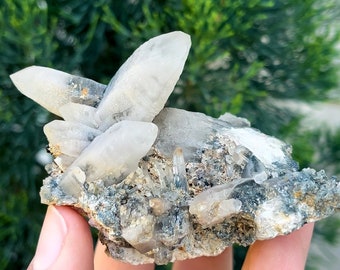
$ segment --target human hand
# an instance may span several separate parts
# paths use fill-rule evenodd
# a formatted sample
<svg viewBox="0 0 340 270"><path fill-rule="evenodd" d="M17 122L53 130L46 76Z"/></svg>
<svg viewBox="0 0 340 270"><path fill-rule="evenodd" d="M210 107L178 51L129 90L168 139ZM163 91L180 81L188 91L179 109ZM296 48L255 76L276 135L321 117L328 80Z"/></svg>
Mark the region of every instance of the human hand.
<svg viewBox="0 0 340 270"><path fill-rule="evenodd" d="M41 232L36 252L34 257L29 265L28 270L61 270L75 269L90 270L94 269L99 270L150 270L155 268L153 264L140 265L136 266L120 262L109 257L104 252L105 248L102 244L98 243L94 253L93 242L87 221L74 210L68 207L62 206L49 206ZM249 249L243 267L244 270L251 269L286 269L293 270L304 269L314 225L309 223L299 230L292 233L286 236L280 236L270 240L255 242ZM221 254L214 257L203 257L182 261L178 261L173 264L173 270L194 269L196 270L205 269L223 270L232 269L232 248L228 248Z"/></svg>

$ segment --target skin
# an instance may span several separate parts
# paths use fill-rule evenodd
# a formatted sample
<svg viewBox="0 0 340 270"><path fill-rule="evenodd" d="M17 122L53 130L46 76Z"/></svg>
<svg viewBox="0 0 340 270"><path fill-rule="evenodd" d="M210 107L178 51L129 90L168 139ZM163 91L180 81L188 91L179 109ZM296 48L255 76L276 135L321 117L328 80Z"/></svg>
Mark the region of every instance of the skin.
<svg viewBox="0 0 340 270"><path fill-rule="evenodd" d="M41 232L35 255L30 264L27 270L38 270L43 269L54 270L61 269L66 270L70 269L99 270L150 270L155 268L153 264L135 266L117 261L107 256L104 251L105 249L103 245L98 243L94 252L93 248L93 243L88 223L75 211L69 207L61 206L49 206L46 215ZM304 268L313 231L313 224L309 224L296 231L286 236L280 236L270 240L255 242L249 249L242 269L246 270L251 269L281 269L298 270ZM173 270L193 269L198 270L204 269L225 270L232 269L232 249L228 248L221 254L214 257L203 257L182 261L178 261L173 264Z"/></svg>

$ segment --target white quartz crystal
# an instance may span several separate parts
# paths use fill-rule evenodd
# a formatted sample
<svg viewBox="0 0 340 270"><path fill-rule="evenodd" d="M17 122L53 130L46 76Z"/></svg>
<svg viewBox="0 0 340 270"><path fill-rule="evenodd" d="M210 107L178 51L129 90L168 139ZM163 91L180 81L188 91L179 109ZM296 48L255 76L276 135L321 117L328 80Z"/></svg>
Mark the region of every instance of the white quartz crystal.
<svg viewBox="0 0 340 270"><path fill-rule="evenodd" d="M237 214L240 210L242 206L242 202L238 199L230 198L230 195L233 191L236 186L247 180L237 180L230 183L216 186L202 192L194 198L190 204L189 212L197 217L199 223L205 227L211 226L221 222L229 216Z"/></svg>
<svg viewBox="0 0 340 270"><path fill-rule="evenodd" d="M255 130L251 128L234 128L229 130L228 131L228 135L238 144L242 145L246 147L259 159L265 164L271 164L275 162L284 163L286 159L286 153L284 152L284 148L286 144L279 140L273 137L268 136Z"/></svg>
<svg viewBox="0 0 340 270"><path fill-rule="evenodd" d="M31 66L10 75L11 79L20 92L29 97L51 112L61 117L59 110L61 106L71 101L75 98L78 100L82 100L86 103L87 99L91 99L90 105L99 101L105 87L104 85L95 82L89 79L71 75L67 73L46 67L36 66Z"/></svg>
<svg viewBox="0 0 340 270"><path fill-rule="evenodd" d="M146 121L152 121L164 106L169 96L173 90L183 70L184 64L189 52L191 43L190 36L182 32L176 31L153 38L139 47L122 66L110 82L103 98L97 109L96 119L100 124L100 129L104 130L111 125L116 122L126 119Z"/></svg>
<svg viewBox="0 0 340 270"><path fill-rule="evenodd" d="M89 144L93 139L102 133L102 132L96 129L92 128L80 123L65 121L58 120L54 120L44 126L44 132L47 137L50 144L53 145L57 145L65 141L84 141ZM82 148L80 152L83 150Z"/></svg>
<svg viewBox="0 0 340 270"><path fill-rule="evenodd" d="M103 133L95 138L92 142L72 164L65 172L62 181L62 185L69 193L76 194L79 190L73 191L69 187L75 188L75 184L78 180L75 174L75 167L77 176L80 168L86 176L86 181L89 182L99 179L103 179L111 184L115 184L121 182L128 174L137 169L138 162L149 150L156 139L158 130L156 125L150 123L124 120L112 126Z"/></svg>
<svg viewBox="0 0 340 270"><path fill-rule="evenodd" d="M66 121L78 123L81 123L88 126L93 128L98 129L99 125L99 124L95 122L95 118L96 108L86 105L77 103L69 102L59 108L59 112L62 118Z"/></svg>

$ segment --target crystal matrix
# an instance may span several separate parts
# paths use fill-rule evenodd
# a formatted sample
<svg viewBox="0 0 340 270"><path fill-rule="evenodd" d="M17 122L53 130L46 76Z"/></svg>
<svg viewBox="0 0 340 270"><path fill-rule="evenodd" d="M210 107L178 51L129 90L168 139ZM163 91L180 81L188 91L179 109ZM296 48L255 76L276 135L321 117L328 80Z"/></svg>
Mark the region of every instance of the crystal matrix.
<svg viewBox="0 0 340 270"><path fill-rule="evenodd" d="M291 147L283 142L251 128L247 120L226 113L217 120L203 114L170 108L163 108L183 69L190 45L190 37L182 32L172 32L149 40L136 50L106 86L84 78L41 67L29 67L10 76L19 90L46 108L64 119L50 122L43 129L49 141L49 148L54 157L54 162L47 167L50 176L45 179L41 192L42 202L48 204L71 205L88 217L90 224L98 229L100 239L107 247L107 252L113 257L133 264L150 263L164 264L170 261L218 254L234 243L248 245L259 239L267 239L290 233L305 224L330 216L340 208L340 185L336 178L328 178L323 171L318 172L309 168L299 171L296 163L291 158Z"/></svg>

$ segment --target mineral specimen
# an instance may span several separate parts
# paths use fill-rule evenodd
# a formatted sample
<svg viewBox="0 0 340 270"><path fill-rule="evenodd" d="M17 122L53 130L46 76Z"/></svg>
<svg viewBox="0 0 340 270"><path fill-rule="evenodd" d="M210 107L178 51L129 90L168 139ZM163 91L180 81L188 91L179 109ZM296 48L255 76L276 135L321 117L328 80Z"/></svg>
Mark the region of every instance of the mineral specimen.
<svg viewBox="0 0 340 270"><path fill-rule="evenodd" d="M340 185L335 177L328 178L323 171L318 172L309 168L299 171L297 164L291 157L291 146L251 128L247 120L228 114L216 119L203 114L170 108L163 108L181 73L190 48L190 37L182 32L173 32L153 38L139 47L114 76L108 86L48 68L33 66L11 75L11 79L20 91L63 119L50 122L44 128L54 160L47 168L50 175L44 180L41 192L42 203L73 206L88 218L90 224L99 230L99 238L107 247L107 252L114 258L134 264L151 263L164 264L168 262L206 255L216 255L232 244L248 245L259 239L267 239L290 233L303 225L332 215L340 206Z"/></svg>

